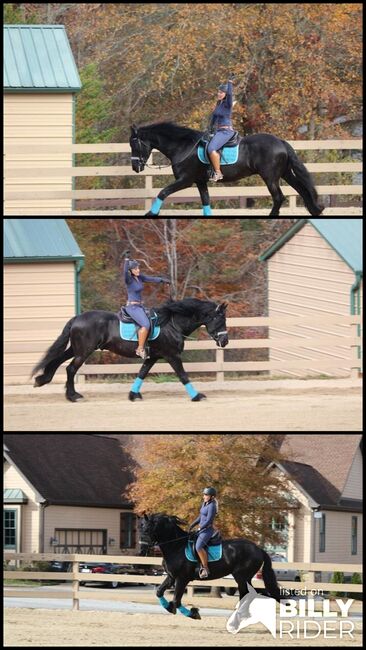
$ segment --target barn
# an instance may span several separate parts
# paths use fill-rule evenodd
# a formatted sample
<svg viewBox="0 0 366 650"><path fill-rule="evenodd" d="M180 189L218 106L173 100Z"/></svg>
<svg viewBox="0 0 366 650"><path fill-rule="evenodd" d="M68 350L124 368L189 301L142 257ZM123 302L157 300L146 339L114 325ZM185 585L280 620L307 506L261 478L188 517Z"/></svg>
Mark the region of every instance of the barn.
<svg viewBox="0 0 366 650"><path fill-rule="evenodd" d="M277 316L290 317L314 317L314 323L303 325L284 325L280 327L270 327L271 349L271 361L309 361L309 368L283 371L280 374L301 376L350 376L352 368L350 343L342 343L342 337L350 336L350 326L331 324L321 324L322 317L334 315L357 315L361 313L363 278L362 253L362 219L313 219L300 219L259 258L267 263L268 275L268 316L273 317ZM312 345L313 339L330 335L339 337L339 345ZM286 337L299 341L299 346L285 349L276 346L275 339ZM311 360L324 360L324 369L312 368ZM328 370L327 363L332 367Z"/></svg>
<svg viewBox="0 0 366 650"><path fill-rule="evenodd" d="M42 178L42 189L46 183L50 191L72 190L72 177L54 175L52 168L72 167L72 152L62 151L62 145L70 145L74 142L76 93L81 89L81 83L65 29L63 25L4 25L4 126L6 181L5 190L9 192L36 191L40 189L39 177L32 175L32 167L45 167L45 172ZM71 199L53 199L46 202L38 197L20 201L14 198L5 202L4 210L7 215L18 215L21 207L23 214L49 214L50 209L56 208L71 210ZM39 146L48 147L55 144L59 145L60 153L40 151ZM31 146L35 150L22 151L25 146ZM7 150L9 146L16 147L16 152Z"/></svg>
<svg viewBox="0 0 366 650"><path fill-rule="evenodd" d="M31 371L44 352L59 335L67 320L80 311L80 273L84 264L84 258L65 220L61 219L4 219L4 375L6 384L28 384ZM64 381L63 373L60 381Z"/></svg>

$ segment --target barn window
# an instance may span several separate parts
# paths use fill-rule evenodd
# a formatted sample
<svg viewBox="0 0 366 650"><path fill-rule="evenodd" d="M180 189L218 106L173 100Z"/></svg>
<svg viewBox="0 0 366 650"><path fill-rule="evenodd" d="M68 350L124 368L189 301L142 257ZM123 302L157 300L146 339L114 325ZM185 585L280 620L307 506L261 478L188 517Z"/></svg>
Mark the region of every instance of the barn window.
<svg viewBox="0 0 366 650"><path fill-rule="evenodd" d="M134 548L136 545L136 518L134 513L121 513L120 538L120 548Z"/></svg>
<svg viewBox="0 0 366 650"><path fill-rule="evenodd" d="M16 510L10 510L6 509L4 512L4 548L7 549L16 550Z"/></svg>
<svg viewBox="0 0 366 650"><path fill-rule="evenodd" d="M358 517L356 516L352 516L351 533L351 554L356 556L357 552L357 531Z"/></svg>

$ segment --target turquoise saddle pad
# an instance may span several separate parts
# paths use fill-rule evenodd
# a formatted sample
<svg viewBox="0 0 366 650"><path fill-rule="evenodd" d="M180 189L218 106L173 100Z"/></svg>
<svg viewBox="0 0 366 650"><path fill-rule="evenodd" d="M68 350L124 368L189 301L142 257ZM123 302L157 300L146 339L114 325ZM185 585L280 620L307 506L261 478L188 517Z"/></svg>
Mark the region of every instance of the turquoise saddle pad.
<svg viewBox="0 0 366 650"><path fill-rule="evenodd" d="M222 557L222 543L215 545L206 547L206 551L208 551L208 561L212 562L220 560ZM185 549L185 555L188 560L197 563L200 561L194 549L195 545L195 541L189 541Z"/></svg>
<svg viewBox="0 0 366 650"><path fill-rule="evenodd" d="M123 340L130 341L138 341L138 331L139 327L133 323L124 323L120 322L120 335ZM161 329L160 326L154 323L152 331L150 329L148 341L156 340L159 337Z"/></svg>
<svg viewBox="0 0 366 650"><path fill-rule="evenodd" d="M234 164L237 162L239 153L239 145L232 147L224 147L221 151L221 158L220 165ZM197 151L199 160L205 164L211 164L211 161L207 157L205 150L205 145L200 144Z"/></svg>

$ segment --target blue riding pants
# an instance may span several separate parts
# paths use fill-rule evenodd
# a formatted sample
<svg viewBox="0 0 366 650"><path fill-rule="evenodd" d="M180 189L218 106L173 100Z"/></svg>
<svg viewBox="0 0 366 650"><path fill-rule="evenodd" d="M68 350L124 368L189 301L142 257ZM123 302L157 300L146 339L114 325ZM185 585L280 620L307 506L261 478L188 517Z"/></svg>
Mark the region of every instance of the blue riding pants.
<svg viewBox="0 0 366 650"><path fill-rule="evenodd" d="M212 153L212 151L218 151L222 147L230 140L234 133L233 129L219 129L214 136L210 142L207 149L208 153Z"/></svg>
<svg viewBox="0 0 366 650"><path fill-rule="evenodd" d="M206 546L213 535L214 531L212 527L210 527L198 535L196 542L196 550L198 551L205 547L207 547Z"/></svg>
<svg viewBox="0 0 366 650"><path fill-rule="evenodd" d="M137 305L130 305L126 307L126 311L131 318L141 327L145 327L148 331L150 328L150 323L148 318L144 310L141 306Z"/></svg>

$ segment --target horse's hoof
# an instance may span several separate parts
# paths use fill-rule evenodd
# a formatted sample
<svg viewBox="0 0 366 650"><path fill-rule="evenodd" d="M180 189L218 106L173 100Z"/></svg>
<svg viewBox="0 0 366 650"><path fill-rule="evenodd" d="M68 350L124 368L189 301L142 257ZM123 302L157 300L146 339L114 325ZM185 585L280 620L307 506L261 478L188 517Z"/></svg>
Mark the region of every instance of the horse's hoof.
<svg viewBox="0 0 366 650"><path fill-rule="evenodd" d="M76 392L74 394L70 395L66 395L66 397L69 401L74 403L81 399L84 399L84 396Z"/></svg>
<svg viewBox="0 0 366 650"><path fill-rule="evenodd" d="M190 611L190 613L189 617L196 620L201 620L201 617L199 613L199 609L197 608L192 607Z"/></svg>
<svg viewBox="0 0 366 650"><path fill-rule="evenodd" d="M171 601L167 607L166 606L166 611L174 615L176 615L176 605L172 602Z"/></svg>
<svg viewBox="0 0 366 650"><path fill-rule="evenodd" d="M137 400L137 399L142 400L143 398L141 393L136 393L132 391L130 391L128 399L133 402Z"/></svg>
<svg viewBox="0 0 366 650"><path fill-rule="evenodd" d="M35 377L33 387L41 387L47 383L47 381L45 381L43 376L39 375L41 376Z"/></svg>
<svg viewBox="0 0 366 650"><path fill-rule="evenodd" d="M198 393L193 399L192 397L192 402L198 402L204 400L202 399L207 399L206 395L201 393Z"/></svg>

